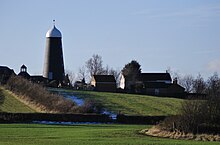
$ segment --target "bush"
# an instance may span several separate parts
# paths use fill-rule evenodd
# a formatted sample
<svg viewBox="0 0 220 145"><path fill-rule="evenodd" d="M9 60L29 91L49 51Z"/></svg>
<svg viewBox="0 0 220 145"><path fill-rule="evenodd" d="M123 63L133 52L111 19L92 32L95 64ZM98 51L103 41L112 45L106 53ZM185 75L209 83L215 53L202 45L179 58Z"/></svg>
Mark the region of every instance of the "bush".
<svg viewBox="0 0 220 145"><path fill-rule="evenodd" d="M53 94L47 91L45 88L38 84L35 84L21 77L17 76L12 76L8 81L5 87L20 97L28 102L37 106L42 110L48 112L68 113L71 113L74 109L76 107L75 103L71 101L66 99L63 97L56 94Z"/></svg>
<svg viewBox="0 0 220 145"><path fill-rule="evenodd" d="M205 102L203 101L189 100L191 101L186 101L182 104L181 115L174 116L166 118L160 125L162 129L170 131L181 131L187 133L196 133L198 130L198 126L206 122L206 115L203 114L205 109Z"/></svg>
<svg viewBox="0 0 220 145"><path fill-rule="evenodd" d="M201 90L202 92L206 92L207 98L207 100L188 100L183 103L180 115L167 118L166 120L159 125L161 129L170 131L174 131L176 130L181 131L187 133L200 133L198 132L207 133L220 133L220 83L220 79L217 74L214 74L214 75L210 77L206 83L207 86L206 86L205 90Z"/></svg>
<svg viewBox="0 0 220 145"><path fill-rule="evenodd" d="M215 114L218 112L215 107L211 106L213 105L213 101L211 104L209 100L204 101L198 100L187 100L189 101L185 101L182 105L181 114L177 116L168 117L159 125L161 129L169 131L179 131L187 133L200 133L198 132L206 133L210 133L210 130L206 130L202 129L201 131L201 128L208 128L212 129L214 127L219 128L220 126L219 118L219 114ZM220 129L218 132L219 133L220 133ZM217 131L215 131L216 134Z"/></svg>
<svg viewBox="0 0 220 145"><path fill-rule="evenodd" d="M101 113L103 110L103 105L100 103L96 101L90 99L86 99L84 105L82 106L83 110L83 112L90 113Z"/></svg>

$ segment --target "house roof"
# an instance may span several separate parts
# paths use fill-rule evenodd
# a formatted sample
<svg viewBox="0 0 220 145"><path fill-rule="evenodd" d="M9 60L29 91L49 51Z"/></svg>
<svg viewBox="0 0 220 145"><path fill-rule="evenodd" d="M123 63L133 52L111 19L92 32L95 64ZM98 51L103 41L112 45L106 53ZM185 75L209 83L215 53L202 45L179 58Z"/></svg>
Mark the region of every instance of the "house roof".
<svg viewBox="0 0 220 145"><path fill-rule="evenodd" d="M169 73L141 73L140 80L144 82L155 81L159 81L157 80L162 81L172 81L171 77Z"/></svg>
<svg viewBox="0 0 220 145"><path fill-rule="evenodd" d="M27 69L27 68L24 64L20 67L22 68Z"/></svg>
<svg viewBox="0 0 220 145"><path fill-rule="evenodd" d="M6 66L0 66L0 74L7 74L12 75L10 74L15 74L13 70L14 69L11 69Z"/></svg>
<svg viewBox="0 0 220 145"><path fill-rule="evenodd" d="M145 88L167 88L172 84L168 84L161 82L146 82L148 83L143 83L145 84Z"/></svg>
<svg viewBox="0 0 220 145"><path fill-rule="evenodd" d="M116 82L115 77L112 75L95 75L93 76L96 82Z"/></svg>
<svg viewBox="0 0 220 145"><path fill-rule="evenodd" d="M23 76L21 77L28 78L29 80L30 76L27 72L21 72L17 75L19 76Z"/></svg>
<svg viewBox="0 0 220 145"><path fill-rule="evenodd" d="M146 82L148 83L143 83L145 84L145 88L158 88L156 89L162 88L166 88L173 87L173 86L183 89L184 90L186 89L181 86L177 84L169 84L161 82Z"/></svg>
<svg viewBox="0 0 220 145"><path fill-rule="evenodd" d="M6 66L0 66L0 68L1 70L6 69L10 69Z"/></svg>
<svg viewBox="0 0 220 145"><path fill-rule="evenodd" d="M35 76L30 76L30 78L33 82L34 81L46 82L48 79L40 75L33 75Z"/></svg>

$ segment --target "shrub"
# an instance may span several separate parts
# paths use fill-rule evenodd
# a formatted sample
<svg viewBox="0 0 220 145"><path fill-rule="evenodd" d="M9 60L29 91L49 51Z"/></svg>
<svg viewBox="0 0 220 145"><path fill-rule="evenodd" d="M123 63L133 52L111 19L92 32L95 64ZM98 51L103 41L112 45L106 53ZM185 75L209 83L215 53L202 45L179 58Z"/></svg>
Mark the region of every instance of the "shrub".
<svg viewBox="0 0 220 145"><path fill-rule="evenodd" d="M47 112L69 113L75 109L72 109L76 106L74 102L71 101L66 99L63 97L56 94L53 94L47 91L45 88L38 84L35 84L21 77L17 76L12 76L8 81L5 87L20 97L28 102L37 106L43 110Z"/></svg>
<svg viewBox="0 0 220 145"><path fill-rule="evenodd" d="M200 133L198 132L206 133L210 133L213 128L216 128L215 132L212 133L220 133L220 124L219 119L220 121L219 112L220 110L216 107L214 107L220 103L220 102L216 101L206 100L186 100L182 105L182 107L180 115L176 116L169 117L167 118L159 125L161 129L169 131L179 131L187 133ZM206 129L210 129L211 130L206 130Z"/></svg>
<svg viewBox="0 0 220 145"><path fill-rule="evenodd" d="M163 130L174 131L176 130L188 133L216 133L220 133L220 83L220 79L217 74L214 74L214 75L210 77L206 83L206 87L200 87L200 93L206 92L206 96L207 96L206 100L188 100L184 102L183 101L181 112L179 116L170 117L168 118L163 122L159 125ZM202 80L204 79L199 79Z"/></svg>
<svg viewBox="0 0 220 145"><path fill-rule="evenodd" d="M95 102L92 100L86 100L83 106L77 106L72 100L66 99L62 96L55 94L51 93L48 91L42 86L38 84L33 83L21 77L17 76L12 76L8 81L5 87L14 93L19 97L20 97L25 100L31 104L33 104L39 108L43 111L47 112L68 113L100 113L102 110L102 105L99 103Z"/></svg>
<svg viewBox="0 0 220 145"><path fill-rule="evenodd" d="M103 111L103 107L102 104L96 101L90 99L86 99L84 105L82 106L83 112L90 113L101 113Z"/></svg>

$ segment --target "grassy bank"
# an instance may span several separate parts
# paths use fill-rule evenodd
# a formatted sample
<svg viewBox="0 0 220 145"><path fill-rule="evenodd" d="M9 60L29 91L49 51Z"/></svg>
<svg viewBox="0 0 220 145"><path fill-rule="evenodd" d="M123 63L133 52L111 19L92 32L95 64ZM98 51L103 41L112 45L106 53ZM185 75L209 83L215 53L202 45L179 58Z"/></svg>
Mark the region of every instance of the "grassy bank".
<svg viewBox="0 0 220 145"><path fill-rule="evenodd" d="M54 144L65 145L73 145L71 144L80 145L84 144L95 145L106 145L115 144L113 145L122 144L134 144L141 145L139 144L169 145L216 145L220 142L205 142L195 141L175 140L159 138L145 136L138 134L138 131L144 128L148 128L150 126L136 125L109 125L105 124L101 125L74 125L70 126L54 125L47 125L25 124L0 124L0 145L43 145L50 145Z"/></svg>
<svg viewBox="0 0 220 145"><path fill-rule="evenodd" d="M61 96L54 94L52 94L45 89L42 85L36 83L30 82L30 81L19 76L12 76L10 78L5 86L5 88L9 90L18 96L18 98L27 104L29 104L41 112L44 112L49 113L47 112L54 113L69 113L76 112L77 108L75 107L77 107L73 101L68 100Z"/></svg>
<svg viewBox="0 0 220 145"><path fill-rule="evenodd" d="M66 91L74 95L84 99L93 99L101 103L104 107L105 108L115 113L118 113L119 111L124 114L133 115L148 115L152 116L161 115L173 115L178 114L181 105L182 99L171 98L163 97L156 97L144 95L125 94L115 93L98 92L88 91L68 91L70 90Z"/></svg>
<svg viewBox="0 0 220 145"><path fill-rule="evenodd" d="M61 90L69 93L84 99L91 99L101 103L106 109L115 113L121 112L122 113L130 115L148 115L152 116L161 115L170 115L177 114L180 107L181 103L184 100L172 98L158 97L157 97L142 95L125 94L115 93L96 92L90 91L77 91ZM12 113L18 112L22 113L29 112L36 112L35 110L29 107L20 101L18 97L16 97L10 92L1 87L0 89L2 90L4 96L4 100L3 104L0 105L0 110L6 112L14 112Z"/></svg>
<svg viewBox="0 0 220 145"><path fill-rule="evenodd" d="M0 111L3 112L19 113L27 113L36 112L35 110L29 107L23 103L10 92L1 87L0 88L1 93L2 91L3 100L1 105L0 106Z"/></svg>

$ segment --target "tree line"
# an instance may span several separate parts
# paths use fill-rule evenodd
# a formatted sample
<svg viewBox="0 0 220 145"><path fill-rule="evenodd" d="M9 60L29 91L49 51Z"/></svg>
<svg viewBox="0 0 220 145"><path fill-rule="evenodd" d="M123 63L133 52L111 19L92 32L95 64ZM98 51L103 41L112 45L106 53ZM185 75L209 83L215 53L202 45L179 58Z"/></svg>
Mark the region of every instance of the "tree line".
<svg viewBox="0 0 220 145"><path fill-rule="evenodd" d="M185 80L181 83L185 83L188 92L194 92L200 94L206 94L205 100L185 100L182 104L181 111L180 109L180 114L177 116L169 117L163 122L159 125L162 130L174 131L178 131L188 133L216 133L220 134L220 83L220 79L217 73L215 73L210 77L209 77L207 81L203 81L205 80L199 74L194 80L193 77L186 76L183 80Z"/></svg>
<svg viewBox="0 0 220 145"><path fill-rule="evenodd" d="M113 75L115 78L116 82L119 82L120 76L121 75L122 75L127 78L125 79L130 82L132 82L134 83L130 85L133 87L128 89L135 90L137 86L135 86L136 81L137 81L139 76L141 73L141 65L135 60L133 60L127 64L126 64L122 70L115 69L107 65L104 67L102 58L101 56L97 54L93 54L91 58L87 60L83 66L79 68L78 75L77 79L84 83L86 79L88 83L89 82L90 82L92 77L95 75ZM67 71L70 81L73 85L74 82L75 76L73 72L69 71ZM127 86L126 87L127 89Z"/></svg>
<svg viewBox="0 0 220 145"><path fill-rule="evenodd" d="M122 74L131 82L135 83L140 75L142 70L139 62L135 60L133 60L124 65L124 66L121 70L112 68L113 67L109 67L109 65L104 66L102 56L101 56L97 54L93 54L92 57L87 60L84 65L79 68L77 75L77 79L80 80L86 79L89 82L93 75L113 75L117 81L121 73ZM207 90L207 85L210 81L210 78L214 78L219 75L216 73L211 77L210 77L208 81L204 81L206 80L199 74L195 77L192 75L186 75L182 76L178 73L172 72L168 68L167 73L168 71L171 75L173 80L177 79L179 84L184 87L186 92L189 93L205 94ZM75 73L67 70L66 72L68 75L73 84L76 77Z"/></svg>
<svg viewBox="0 0 220 145"><path fill-rule="evenodd" d="M217 73L215 73L206 80L200 75L202 74L198 74L197 77L193 77L192 75L186 75L182 77L178 76L179 84L184 87L186 92L188 93L205 94L210 94L210 90L215 90L219 87L218 85L219 77ZM213 84L214 82L215 84L215 85Z"/></svg>

